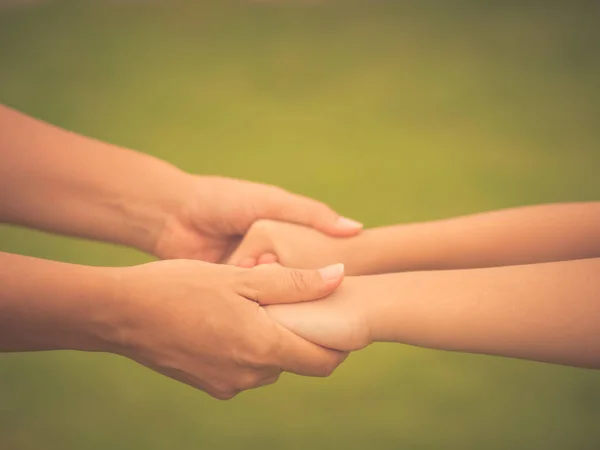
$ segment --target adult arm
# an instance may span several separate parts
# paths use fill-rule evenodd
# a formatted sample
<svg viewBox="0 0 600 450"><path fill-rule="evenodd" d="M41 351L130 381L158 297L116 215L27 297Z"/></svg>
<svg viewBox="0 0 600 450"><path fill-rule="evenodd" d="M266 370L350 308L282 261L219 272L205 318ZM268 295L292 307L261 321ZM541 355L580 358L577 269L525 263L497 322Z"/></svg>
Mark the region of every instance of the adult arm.
<svg viewBox="0 0 600 450"><path fill-rule="evenodd" d="M301 223L335 236L350 236L360 232L360 225L342 217L320 202L290 193L272 186L217 177L203 177L191 175L162 160L134 151L78 135L35 119L0 104L0 222L7 222L64 234L78 236L132 246L164 258L192 258L215 262L223 260L255 220L265 218Z"/></svg>
<svg viewBox="0 0 600 450"><path fill-rule="evenodd" d="M108 352L124 356L175 379L201 389L218 398L227 399L241 391L276 381L282 370L309 376L327 376L344 358L346 354L325 349L300 338L271 320L254 300L263 299L271 302L312 300L330 294L340 283L344 274L339 267L318 271L299 272L272 266L250 270L187 260L171 260L124 268L86 267L9 254L0 253L0 352L14 352L69 349L74 350Z"/></svg>
<svg viewBox="0 0 600 450"><path fill-rule="evenodd" d="M580 203L550 204L516 208L436 221L391 226L366 230L357 236L347 239L336 239L305 227L270 221L256 222L232 257L230 263L249 267L259 262L277 261L288 267L311 268L343 261L348 275L359 275L408 271L475 268L515 265L587 258L600 257L600 202Z"/></svg>

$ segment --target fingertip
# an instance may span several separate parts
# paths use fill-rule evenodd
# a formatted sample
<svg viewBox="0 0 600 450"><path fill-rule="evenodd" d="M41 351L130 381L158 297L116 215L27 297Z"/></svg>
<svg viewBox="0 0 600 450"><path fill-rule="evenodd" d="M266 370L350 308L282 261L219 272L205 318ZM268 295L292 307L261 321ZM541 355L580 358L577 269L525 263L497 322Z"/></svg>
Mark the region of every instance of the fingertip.
<svg viewBox="0 0 600 450"><path fill-rule="evenodd" d="M278 259L276 255L271 253L266 253L264 254L263 254L258 258L257 263L259 265L268 264L272 264L278 262Z"/></svg>
<svg viewBox="0 0 600 450"><path fill-rule="evenodd" d="M365 225L355 220L340 216L333 220L316 226L321 231L332 236L339 237L351 237L356 235L360 233Z"/></svg>
<svg viewBox="0 0 600 450"><path fill-rule="evenodd" d="M257 259L253 257L247 257L243 259L239 262L239 267L246 268L252 268L256 266L257 264Z"/></svg>
<svg viewBox="0 0 600 450"><path fill-rule="evenodd" d="M354 233L356 233L363 229L364 225L358 221L348 218L340 216L336 221L335 225L337 229L343 230Z"/></svg>
<svg viewBox="0 0 600 450"><path fill-rule="evenodd" d="M319 269L318 271L322 278L324 282L328 285L339 285L343 279L345 274L345 267L343 263L338 263Z"/></svg>

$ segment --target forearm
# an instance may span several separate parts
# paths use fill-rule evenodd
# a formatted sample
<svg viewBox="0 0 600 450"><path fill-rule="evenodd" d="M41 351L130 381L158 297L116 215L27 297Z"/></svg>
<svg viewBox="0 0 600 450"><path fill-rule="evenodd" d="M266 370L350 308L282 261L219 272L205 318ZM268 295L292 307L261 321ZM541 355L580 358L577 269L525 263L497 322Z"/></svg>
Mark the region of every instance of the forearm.
<svg viewBox="0 0 600 450"><path fill-rule="evenodd" d="M368 277L376 288L373 299L367 304L371 335L375 341L393 341L437 349L505 356L587 367L600 368L600 259L582 260L486 269L411 273Z"/></svg>
<svg viewBox="0 0 600 450"><path fill-rule="evenodd" d="M343 250L348 274L368 274L423 270L456 269L501 266L600 257L600 202L586 203L554 204L517 208L436 221L379 228L365 231L360 235L338 244Z"/></svg>
<svg viewBox="0 0 600 450"><path fill-rule="evenodd" d="M182 199L188 186L188 176L167 163L143 154L80 136L26 116L0 105L0 221L22 225L59 233L96 239L133 246L150 251L169 214L178 207L178 199Z"/></svg>
<svg viewBox="0 0 600 450"><path fill-rule="evenodd" d="M69 349L92 351L108 351L111 345L118 342L118 324L116 300L117 269L89 267L60 263L5 253L0 253L0 352Z"/></svg>

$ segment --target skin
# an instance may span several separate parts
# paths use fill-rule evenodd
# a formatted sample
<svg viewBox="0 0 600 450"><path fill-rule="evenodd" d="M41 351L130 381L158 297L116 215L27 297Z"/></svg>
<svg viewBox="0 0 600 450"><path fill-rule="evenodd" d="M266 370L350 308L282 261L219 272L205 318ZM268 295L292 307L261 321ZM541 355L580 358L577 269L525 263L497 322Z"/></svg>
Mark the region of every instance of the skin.
<svg viewBox="0 0 600 450"><path fill-rule="evenodd" d="M323 346L350 351L361 349L373 342L396 342L435 349L503 356L575 366L600 369L600 258L482 269L415 272L359 277L348 277L338 291L328 298L301 304L267 306L267 312L271 317L296 334Z"/></svg>
<svg viewBox="0 0 600 450"><path fill-rule="evenodd" d="M396 342L437 349L504 356L600 369L600 202L534 206L421 224L402 225L365 231L361 236L342 241L302 227L272 222L258 222L230 259L239 264L278 262L297 267L308 267L338 259L346 264L347 272L357 275L403 270L408 272L370 276L348 277L335 293L324 299L303 304L270 306L266 308L270 316L298 335L326 347L349 351L360 349L376 341Z"/></svg>
<svg viewBox="0 0 600 450"><path fill-rule="evenodd" d="M252 226L245 239L230 258L230 263L250 267L259 262L264 263L278 261L285 266L301 268L315 268L338 262L344 263L347 275L364 275L410 271L481 268L590 258L600 256L600 202L541 205L515 208L429 222L406 224L371 229L349 239L337 239L305 227L268 221L259 221Z"/></svg>
<svg viewBox="0 0 600 450"><path fill-rule="evenodd" d="M327 376L344 360L345 353L324 349L297 336L270 319L257 301L278 302L283 298L290 302L320 298L335 290L342 280L343 274L338 265L323 271L295 271L274 266L249 270L191 260L170 260L123 268L85 267L10 254L0 253L0 283L3 287L0 297L0 352L67 349L118 354L129 358L167 376L203 390L220 399L229 399L241 391L275 382L283 370L307 376Z"/></svg>
<svg viewBox="0 0 600 450"><path fill-rule="evenodd" d="M216 262L224 261L253 223L262 218L302 224L332 236L345 237L356 235L361 229L361 224L340 216L325 204L272 186L220 177L198 176L186 173L166 162L137 152L78 135L32 118L0 105L0 192L7 194L0 196L0 221L58 233L132 246L165 259L185 258Z"/></svg>
<svg viewBox="0 0 600 450"><path fill-rule="evenodd" d="M237 180L190 175L165 162L144 154L73 134L0 105L0 222L131 246L169 260L130 268L101 268L72 265L0 253L0 351L73 349L110 352L128 357L166 375L204 390L218 398L229 398L241 390L273 382L282 370L309 375L328 375L346 355L325 349L303 340L275 324L258 306L258 301L285 302L312 300L335 290L344 275L339 265L320 272L291 271L272 273L207 264L225 261L254 221L265 218L296 222L338 237L355 236L362 226L341 216L322 203L270 186Z"/></svg>

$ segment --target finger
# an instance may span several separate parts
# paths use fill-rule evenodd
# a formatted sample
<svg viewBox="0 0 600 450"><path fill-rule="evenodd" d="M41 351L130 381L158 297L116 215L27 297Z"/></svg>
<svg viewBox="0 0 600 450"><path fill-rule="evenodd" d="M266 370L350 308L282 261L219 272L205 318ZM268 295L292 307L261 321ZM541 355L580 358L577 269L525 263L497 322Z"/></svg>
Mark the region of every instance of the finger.
<svg viewBox="0 0 600 450"><path fill-rule="evenodd" d="M260 255L257 261L257 265L272 264L278 262L278 259L276 255L272 253L266 253L261 255Z"/></svg>
<svg viewBox="0 0 600 450"><path fill-rule="evenodd" d="M257 259L254 257L249 256L251 257L246 257L242 259L238 265L243 268L252 268L256 266L257 264Z"/></svg>
<svg viewBox="0 0 600 450"><path fill-rule="evenodd" d="M254 267L257 263L260 256L266 253L273 253L275 249L274 249L272 241L267 237L266 233L261 232L259 227L253 227L246 235L242 241L228 259L227 264L243 267ZM241 264L249 259L253 259L253 266L248 266Z"/></svg>
<svg viewBox="0 0 600 450"><path fill-rule="evenodd" d="M347 358L348 353L335 350L326 349L303 339L284 328L280 326L281 332L279 351L278 355L281 367L285 371L304 376L325 377L331 375L336 368Z"/></svg>
<svg viewBox="0 0 600 450"><path fill-rule="evenodd" d="M344 264L336 264L317 270L305 270L284 268L278 264L260 265L253 269L240 272L238 292L241 295L262 305L303 302L322 298L332 293L342 283L344 276Z"/></svg>
<svg viewBox="0 0 600 450"><path fill-rule="evenodd" d="M265 378L259 382L256 386L257 387L261 387L273 384L278 381L279 378L281 374L281 370L277 375L276 375Z"/></svg>
<svg viewBox="0 0 600 450"><path fill-rule="evenodd" d="M263 213L260 218L272 219L289 222L312 227L329 235L339 237L344 237L356 235L361 231L363 225L356 221L348 218L342 217L327 205L316 200L310 198L280 190L272 198L270 202L265 202Z"/></svg>

